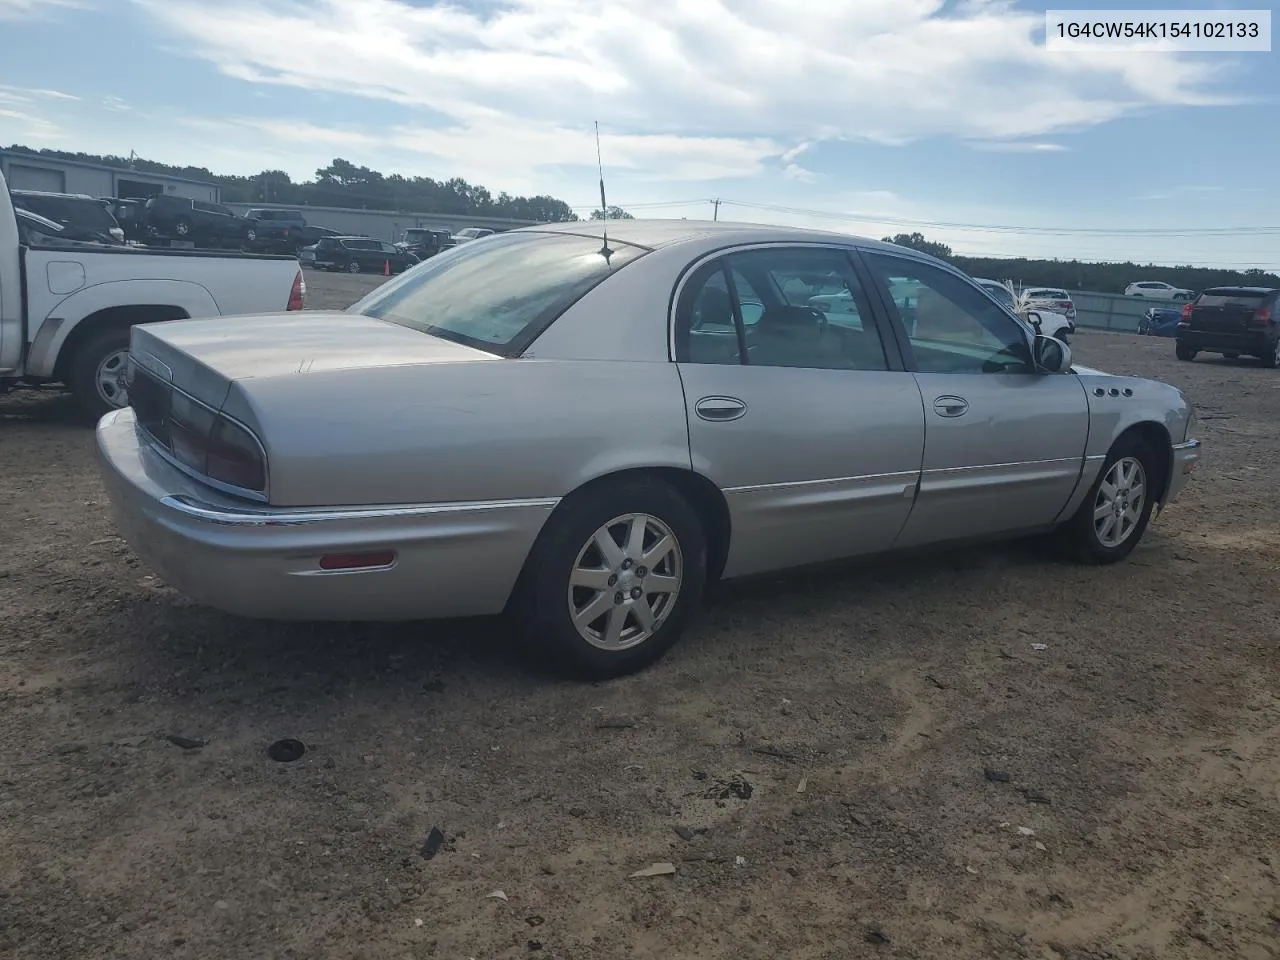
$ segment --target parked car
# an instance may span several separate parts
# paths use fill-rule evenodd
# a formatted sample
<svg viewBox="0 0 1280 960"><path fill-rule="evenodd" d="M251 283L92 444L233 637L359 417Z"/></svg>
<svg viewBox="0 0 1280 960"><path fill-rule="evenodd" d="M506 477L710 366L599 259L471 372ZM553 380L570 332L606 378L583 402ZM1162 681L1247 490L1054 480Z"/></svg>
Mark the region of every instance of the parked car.
<svg viewBox="0 0 1280 960"><path fill-rule="evenodd" d="M297 254L302 247L320 238L308 239L303 235L308 223L299 211L275 208L250 208L244 215L247 220L255 221L254 231L253 248L270 252L289 253Z"/></svg>
<svg viewBox="0 0 1280 960"><path fill-rule="evenodd" d="M335 238L343 236L340 232L321 227L308 226L303 233L309 236L315 237L297 251L298 260L305 266L315 267L317 250L320 240L328 238Z"/></svg>
<svg viewBox="0 0 1280 960"><path fill-rule="evenodd" d="M1180 309L1172 307L1153 307L1148 309L1139 322L1137 333L1141 335L1148 335L1166 337L1176 337L1179 322L1182 314Z"/></svg>
<svg viewBox="0 0 1280 960"><path fill-rule="evenodd" d="M1031 287L1023 290L1022 297L1031 309L1058 313L1066 317L1070 323L1069 333L1075 333L1076 308L1069 293L1063 289L1057 288Z"/></svg>
<svg viewBox="0 0 1280 960"><path fill-rule="evenodd" d="M145 220L145 200L122 198L100 198L120 226L125 242L130 243L144 243L148 236Z"/></svg>
<svg viewBox="0 0 1280 960"><path fill-rule="evenodd" d="M439 253L443 250L455 245L454 239L447 230L426 228L410 228L405 230L400 241L395 245L401 249L414 255L420 260L424 260Z"/></svg>
<svg viewBox="0 0 1280 960"><path fill-rule="evenodd" d="M104 417L96 434L108 492L123 536L158 576L195 599L244 616L304 620L398 620L508 613L534 658L594 678L629 673L658 658L678 638L710 581L930 544L1051 531L1082 560L1098 565L1123 560L1139 542L1154 511L1178 495L1200 457L1196 421L1183 393L1163 383L1072 366L1069 346L1031 330L954 267L893 244L816 231L735 224L636 220L532 226L447 250L342 311L223 319L214 327L181 321L135 328L131 351L139 359L131 408ZM838 277L856 307L836 324L807 302L813 276ZM913 288L914 333L890 291ZM763 307L750 331L742 320L747 302Z"/></svg>
<svg viewBox="0 0 1280 960"><path fill-rule="evenodd" d="M455 245L488 236L494 235L495 231L489 228L469 227L461 230L452 236L453 243Z"/></svg>
<svg viewBox="0 0 1280 960"><path fill-rule="evenodd" d="M93 419L130 402L127 376L130 329L136 323L301 309L306 291L301 272L293 258L218 254L209 251L155 250L76 238L95 235L13 207L4 179L0 174L0 393L18 385L66 384L84 415Z"/></svg>
<svg viewBox="0 0 1280 960"><path fill-rule="evenodd" d="M1050 311L1041 311L1032 308L1028 302L1015 296L1011 283L981 278L974 278L976 283L995 298L1003 306L1009 309L1034 328L1038 333L1060 339L1067 343L1075 325L1061 314Z"/></svg>
<svg viewBox="0 0 1280 960"><path fill-rule="evenodd" d="M331 270L340 270L353 273L366 272L382 273L387 268L393 273L400 273L419 262L418 258L390 243L367 237L340 236L323 238L315 245L314 264L318 269Z"/></svg>
<svg viewBox="0 0 1280 960"><path fill-rule="evenodd" d="M16 219L18 236L20 244L48 247L62 247L103 249L108 246L119 246L112 240L106 240L98 233L58 223L25 209L16 207L12 209Z"/></svg>
<svg viewBox="0 0 1280 960"><path fill-rule="evenodd" d="M1277 305L1280 289L1264 287L1223 286L1205 289L1190 303L1183 306L1177 329L1176 355L1179 360L1191 361L1201 352L1214 352L1231 360L1246 355L1258 357L1266 368L1280 367L1280 317Z"/></svg>
<svg viewBox="0 0 1280 960"><path fill-rule="evenodd" d="M145 217L148 237L162 240L188 242L198 247L242 248L256 241L256 221L241 217L224 205L168 195L158 195L147 200L145 204Z"/></svg>
<svg viewBox="0 0 1280 960"><path fill-rule="evenodd" d="M10 191L13 205L70 228L79 234L92 234L94 238L106 243L121 244L125 243L125 233L107 205L98 199L85 195L18 190Z"/></svg>
<svg viewBox="0 0 1280 960"><path fill-rule="evenodd" d="M1193 291L1175 287L1167 283L1159 281L1141 281L1128 284L1123 295L1177 301L1189 301L1194 295Z"/></svg>

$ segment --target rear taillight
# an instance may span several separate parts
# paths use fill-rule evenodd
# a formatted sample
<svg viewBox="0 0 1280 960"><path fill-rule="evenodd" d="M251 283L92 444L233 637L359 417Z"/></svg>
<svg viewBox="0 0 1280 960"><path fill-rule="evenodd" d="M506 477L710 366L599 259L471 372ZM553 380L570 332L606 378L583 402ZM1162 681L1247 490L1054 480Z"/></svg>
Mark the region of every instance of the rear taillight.
<svg viewBox="0 0 1280 960"><path fill-rule="evenodd" d="M1189 321L1192 315L1193 305L1192 303L1188 302L1181 307L1181 319L1185 321Z"/></svg>
<svg viewBox="0 0 1280 960"><path fill-rule="evenodd" d="M1253 321L1256 325L1263 326L1268 325L1272 319L1272 314L1269 306L1264 306L1255 311L1253 317Z"/></svg>
<svg viewBox="0 0 1280 960"><path fill-rule="evenodd" d="M178 391L173 391L166 426L169 449L174 458L210 479L239 488L260 493L266 490L266 467L261 447L251 433L232 421L191 400Z"/></svg>
<svg viewBox="0 0 1280 960"><path fill-rule="evenodd" d="M303 310L306 290L305 280L301 269L299 269L294 280L286 308L287 311L298 311Z"/></svg>

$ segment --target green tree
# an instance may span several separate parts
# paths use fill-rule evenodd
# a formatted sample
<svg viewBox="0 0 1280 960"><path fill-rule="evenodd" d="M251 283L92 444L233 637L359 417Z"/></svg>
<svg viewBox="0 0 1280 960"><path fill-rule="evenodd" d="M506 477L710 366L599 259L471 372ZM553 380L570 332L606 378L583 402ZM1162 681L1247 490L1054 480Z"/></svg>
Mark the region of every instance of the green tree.
<svg viewBox="0 0 1280 960"><path fill-rule="evenodd" d="M619 206L611 205L604 211L598 210L593 210L590 216L590 220L628 220L635 219L634 216Z"/></svg>
<svg viewBox="0 0 1280 960"><path fill-rule="evenodd" d="M952 248L940 242L929 241L919 231L908 234L902 233L894 236L882 238L883 242L891 243L919 251L944 260L949 260L952 256Z"/></svg>

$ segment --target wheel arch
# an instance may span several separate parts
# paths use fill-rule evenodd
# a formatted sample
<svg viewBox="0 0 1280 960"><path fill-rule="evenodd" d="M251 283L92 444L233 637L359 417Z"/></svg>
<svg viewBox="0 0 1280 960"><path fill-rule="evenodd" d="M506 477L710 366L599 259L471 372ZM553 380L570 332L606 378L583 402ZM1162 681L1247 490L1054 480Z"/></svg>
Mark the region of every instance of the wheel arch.
<svg viewBox="0 0 1280 960"><path fill-rule="evenodd" d="M94 336L106 330L128 328L138 324L190 318L191 314L183 307L171 304L139 304L133 305L106 307L89 314L77 322L66 335L57 349L57 354L52 373L54 379L64 383L75 356L83 344Z"/></svg>
<svg viewBox="0 0 1280 960"><path fill-rule="evenodd" d="M1172 478L1173 460L1172 439L1165 424L1150 420L1144 420L1127 426L1112 443L1112 447L1130 437L1140 439L1147 443L1155 453L1160 474L1156 487L1158 494L1155 501L1163 506Z"/></svg>
<svg viewBox="0 0 1280 960"><path fill-rule="evenodd" d="M670 466L622 468L596 476L582 483L563 497L547 518L529 552L533 557L539 541L552 526L555 519L573 506L582 494L606 486L632 480L648 478L662 482L672 487L687 500L702 523L707 543L707 584L714 583L723 573L727 559L731 536L731 519L727 501L722 491L707 477L690 469Z"/></svg>

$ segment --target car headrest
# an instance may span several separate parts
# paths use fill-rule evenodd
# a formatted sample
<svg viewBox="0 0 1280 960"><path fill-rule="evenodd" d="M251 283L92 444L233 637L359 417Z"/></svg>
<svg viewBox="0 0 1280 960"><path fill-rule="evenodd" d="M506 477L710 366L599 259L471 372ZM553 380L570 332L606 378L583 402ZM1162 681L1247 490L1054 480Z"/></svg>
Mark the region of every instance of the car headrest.
<svg viewBox="0 0 1280 960"><path fill-rule="evenodd" d="M702 291L699 297L698 304L699 312L702 324L710 324L720 326L733 326L733 315L732 302L728 292L717 287L708 285Z"/></svg>

